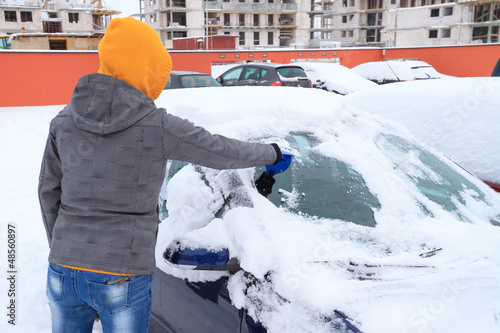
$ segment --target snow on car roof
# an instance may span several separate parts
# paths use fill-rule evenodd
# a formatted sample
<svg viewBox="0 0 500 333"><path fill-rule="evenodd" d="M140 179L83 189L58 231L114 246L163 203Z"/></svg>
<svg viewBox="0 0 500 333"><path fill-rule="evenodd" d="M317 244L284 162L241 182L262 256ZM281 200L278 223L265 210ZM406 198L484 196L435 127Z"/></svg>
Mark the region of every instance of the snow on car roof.
<svg viewBox="0 0 500 333"><path fill-rule="evenodd" d="M347 94L356 91L374 87L376 84L360 76L348 68L339 64L331 63L307 62L296 62L295 64L303 68L311 80L315 83L319 80L321 82L325 82L325 87L330 91L336 91L341 94Z"/></svg>

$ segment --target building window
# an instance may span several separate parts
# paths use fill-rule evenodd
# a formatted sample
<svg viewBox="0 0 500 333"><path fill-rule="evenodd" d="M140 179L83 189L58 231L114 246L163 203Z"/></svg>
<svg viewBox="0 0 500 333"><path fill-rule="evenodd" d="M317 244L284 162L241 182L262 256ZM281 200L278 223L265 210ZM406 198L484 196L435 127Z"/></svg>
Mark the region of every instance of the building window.
<svg viewBox="0 0 500 333"><path fill-rule="evenodd" d="M347 7L348 3L348 0L343 0L342 5L342 7Z"/></svg>
<svg viewBox="0 0 500 333"><path fill-rule="evenodd" d="M20 14L21 18L21 22L33 22L32 13L32 12L21 11Z"/></svg>
<svg viewBox="0 0 500 333"><path fill-rule="evenodd" d="M245 45L245 32L239 32L239 45Z"/></svg>
<svg viewBox="0 0 500 333"><path fill-rule="evenodd" d="M368 13L367 16L367 25L370 26L381 26L382 24L382 12L378 12L374 13Z"/></svg>
<svg viewBox="0 0 500 333"><path fill-rule="evenodd" d="M240 26L244 26L245 24L245 14L239 14L239 24Z"/></svg>
<svg viewBox="0 0 500 333"><path fill-rule="evenodd" d="M69 22L72 23L78 23L79 21L79 14L77 13L68 13Z"/></svg>
<svg viewBox="0 0 500 333"><path fill-rule="evenodd" d="M268 25L270 26L274 26L274 15L270 14L269 16L268 14Z"/></svg>
<svg viewBox="0 0 500 333"><path fill-rule="evenodd" d="M346 31L341 31L341 37L344 38L346 37Z"/></svg>
<svg viewBox="0 0 500 333"><path fill-rule="evenodd" d="M372 9L383 8L383 0L368 0L367 5L367 9Z"/></svg>
<svg viewBox="0 0 500 333"><path fill-rule="evenodd" d="M260 33L258 32L254 32L253 35L254 40L253 44L256 45L260 45L259 36L260 38Z"/></svg>
<svg viewBox="0 0 500 333"><path fill-rule="evenodd" d="M472 39L475 40L480 40L484 43L487 43L488 41L488 31L489 31L488 27L474 27L473 30L473 34Z"/></svg>
<svg viewBox="0 0 500 333"><path fill-rule="evenodd" d="M439 17L439 13L440 9L438 8L436 9L431 9L430 16L433 17Z"/></svg>
<svg viewBox="0 0 500 333"><path fill-rule="evenodd" d="M48 17L51 18L58 18L57 12L48 12Z"/></svg>
<svg viewBox="0 0 500 333"><path fill-rule="evenodd" d="M345 16L342 16L342 23L347 23L347 16L343 15Z"/></svg>
<svg viewBox="0 0 500 333"><path fill-rule="evenodd" d="M354 31L353 30L349 30L348 33L348 37L353 37L354 33Z"/></svg>
<svg viewBox="0 0 500 333"><path fill-rule="evenodd" d="M353 22L354 20L354 15L352 14L350 15L349 16L349 22Z"/></svg>
<svg viewBox="0 0 500 333"><path fill-rule="evenodd" d="M378 29L367 29L366 36L366 42L380 42L380 33L381 29L380 28Z"/></svg>
<svg viewBox="0 0 500 333"><path fill-rule="evenodd" d="M8 22L17 22L17 18L16 11L4 11L5 21Z"/></svg>
<svg viewBox="0 0 500 333"><path fill-rule="evenodd" d="M350 0L349 5L351 7L355 6L355 0Z"/></svg>
<svg viewBox="0 0 500 333"><path fill-rule="evenodd" d="M230 26L231 22L230 24L230 14L226 13L224 15L224 25L226 26Z"/></svg>
<svg viewBox="0 0 500 333"><path fill-rule="evenodd" d="M274 33L272 32L268 32L268 45L274 45Z"/></svg>
<svg viewBox="0 0 500 333"><path fill-rule="evenodd" d="M449 16L453 15L453 7L444 7L443 10L443 16Z"/></svg>
<svg viewBox="0 0 500 333"><path fill-rule="evenodd" d="M253 17L254 22L254 26L259 26L259 14L254 14Z"/></svg>
<svg viewBox="0 0 500 333"><path fill-rule="evenodd" d="M442 29L441 32L441 37L444 38L450 38L451 36L451 29Z"/></svg>
<svg viewBox="0 0 500 333"><path fill-rule="evenodd" d="M434 39L437 38L438 34L438 30L429 30L429 37L430 39Z"/></svg>
<svg viewBox="0 0 500 333"><path fill-rule="evenodd" d="M393 5L397 4L396 3L396 0L391 0L390 4L391 3Z"/></svg>

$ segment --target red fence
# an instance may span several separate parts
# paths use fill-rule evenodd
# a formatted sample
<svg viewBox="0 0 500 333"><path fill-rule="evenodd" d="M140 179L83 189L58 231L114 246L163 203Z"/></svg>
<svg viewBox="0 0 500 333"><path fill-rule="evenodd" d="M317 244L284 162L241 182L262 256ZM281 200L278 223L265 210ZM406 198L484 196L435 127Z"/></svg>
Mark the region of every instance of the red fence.
<svg viewBox="0 0 500 333"><path fill-rule="evenodd" d="M438 47L392 48L385 49L377 48L315 49L291 50L200 51L171 51L174 70L190 70L211 73L211 67L213 63L266 60L279 63L288 63L294 60L319 59L337 61L350 68L364 62L398 58L417 59L430 63L441 73L460 77L477 76L490 76L500 56L500 44L489 44L485 45L474 45ZM98 53L93 51L83 52L56 51L52 52L0 51L0 63L2 67L0 78L0 107L13 106L29 106L65 104L69 102L75 85L80 76L97 71L99 64Z"/></svg>

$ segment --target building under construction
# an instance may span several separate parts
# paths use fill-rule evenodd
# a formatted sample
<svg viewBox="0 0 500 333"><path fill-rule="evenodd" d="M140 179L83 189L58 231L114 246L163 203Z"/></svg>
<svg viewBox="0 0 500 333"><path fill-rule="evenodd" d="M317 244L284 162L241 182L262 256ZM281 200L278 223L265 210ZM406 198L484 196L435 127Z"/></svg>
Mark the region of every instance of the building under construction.
<svg viewBox="0 0 500 333"><path fill-rule="evenodd" d="M455 45L475 43L495 43L499 41L500 13L500 0L313 0L310 12L312 21L311 36L311 46L317 45L322 41L332 40L339 41L342 46L379 46L392 47L446 45Z"/></svg>
<svg viewBox="0 0 500 333"><path fill-rule="evenodd" d="M292 46L296 44L307 45L309 40L309 29L310 21L308 11L310 7L310 0L305 1L295 0L263 0L259 1L219 0L208 1L204 0L141 0L141 18L158 32L166 48L172 48L174 38L180 38L219 35L229 35L238 37L238 48L270 48Z"/></svg>
<svg viewBox="0 0 500 333"><path fill-rule="evenodd" d="M105 29L113 16L121 13L105 7L100 0L56 0L34 1L0 0L0 35L9 35L13 49L45 49L68 50L95 50L102 37Z"/></svg>

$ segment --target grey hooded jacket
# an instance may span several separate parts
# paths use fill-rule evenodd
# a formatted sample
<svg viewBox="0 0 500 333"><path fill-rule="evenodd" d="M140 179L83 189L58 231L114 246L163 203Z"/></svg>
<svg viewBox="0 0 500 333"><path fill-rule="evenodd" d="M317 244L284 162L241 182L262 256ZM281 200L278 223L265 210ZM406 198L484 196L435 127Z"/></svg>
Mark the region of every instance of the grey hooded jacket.
<svg viewBox="0 0 500 333"><path fill-rule="evenodd" d="M39 181L39 199L50 248L49 262L81 268L125 274L153 274L156 265L154 253L158 223L157 202L160 189L165 173L167 159L185 161L216 169L242 168L276 163L282 155L276 145L249 143L211 134L207 131L156 107L153 100L125 82L111 76L100 74L91 74L80 78L73 94L71 102L52 120L44 154Z"/></svg>

